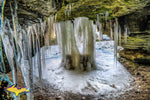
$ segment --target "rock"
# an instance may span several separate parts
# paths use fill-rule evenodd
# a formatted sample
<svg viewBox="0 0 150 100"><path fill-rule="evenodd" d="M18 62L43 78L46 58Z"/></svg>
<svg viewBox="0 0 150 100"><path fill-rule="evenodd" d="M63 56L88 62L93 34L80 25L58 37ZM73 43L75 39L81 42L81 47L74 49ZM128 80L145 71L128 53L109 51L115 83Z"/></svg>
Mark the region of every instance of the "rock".
<svg viewBox="0 0 150 100"><path fill-rule="evenodd" d="M65 100L60 96L59 96L54 99L58 100Z"/></svg>
<svg viewBox="0 0 150 100"><path fill-rule="evenodd" d="M141 75L139 72L135 75L139 75L137 76Z"/></svg>
<svg viewBox="0 0 150 100"><path fill-rule="evenodd" d="M39 18L43 20L50 16L51 15L57 13L55 12L59 9L58 5L59 6L61 7L62 1L58 0L17 0L18 9L17 10L18 19L19 23L23 26L25 25L32 24L40 22ZM14 8L15 2L11 0L7 0L5 6L5 10L4 15L9 19L13 18L11 17L10 4L11 3L13 10Z"/></svg>
<svg viewBox="0 0 150 100"><path fill-rule="evenodd" d="M81 100L86 100L86 98L84 97L82 97Z"/></svg>
<svg viewBox="0 0 150 100"><path fill-rule="evenodd" d="M142 81L146 81L146 79L142 79Z"/></svg>
<svg viewBox="0 0 150 100"><path fill-rule="evenodd" d="M115 88L117 87L113 84L109 86L111 86L111 87Z"/></svg>
<svg viewBox="0 0 150 100"><path fill-rule="evenodd" d="M139 92L139 91L135 91L136 94L141 92Z"/></svg>
<svg viewBox="0 0 150 100"><path fill-rule="evenodd" d="M120 52L120 56L127 59L132 61L133 62L137 63L141 65L150 65L150 44L149 46L150 36L150 5L146 5L148 6L144 7L141 9L129 14L124 15L124 16L119 17L119 23L121 26L123 32L124 30L124 25L128 25L130 32L128 35L127 41L126 45L123 41L122 44L124 50ZM135 17L136 14L139 17Z"/></svg>

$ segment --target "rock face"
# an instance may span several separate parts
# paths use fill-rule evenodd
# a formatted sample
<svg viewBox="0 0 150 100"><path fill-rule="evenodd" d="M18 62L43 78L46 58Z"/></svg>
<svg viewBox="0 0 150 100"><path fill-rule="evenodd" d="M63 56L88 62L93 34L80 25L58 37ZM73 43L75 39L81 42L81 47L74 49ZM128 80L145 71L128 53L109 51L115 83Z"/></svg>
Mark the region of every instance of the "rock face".
<svg viewBox="0 0 150 100"><path fill-rule="evenodd" d="M62 2L58 2L61 0L15 0L17 1L18 9L17 7L17 12L19 23L19 24L24 25L32 24L37 23L40 21L39 19L43 20L51 15L55 14L57 10L61 7ZM8 18L9 19L13 18L12 17L11 15L11 11L10 4L11 4L14 11L15 4L14 0L9 0L7 1L6 2L4 16Z"/></svg>
<svg viewBox="0 0 150 100"><path fill-rule="evenodd" d="M139 64L143 64L150 65L150 54L149 56L150 50L150 6L148 2L147 6L142 9L135 12L131 14L123 16L119 18L119 19L120 24L123 30L124 26L124 24L128 25L130 31L128 35L127 44L123 43L123 47L126 48L120 54L121 56L126 58L132 61L139 63Z"/></svg>
<svg viewBox="0 0 150 100"><path fill-rule="evenodd" d="M150 5L146 4L148 5L142 9L130 14L123 16L119 17L119 21L121 25L126 24L128 24L129 28L131 33L130 32L130 37L131 35L133 36L138 34L136 33L143 34L148 34L148 31L150 31Z"/></svg>

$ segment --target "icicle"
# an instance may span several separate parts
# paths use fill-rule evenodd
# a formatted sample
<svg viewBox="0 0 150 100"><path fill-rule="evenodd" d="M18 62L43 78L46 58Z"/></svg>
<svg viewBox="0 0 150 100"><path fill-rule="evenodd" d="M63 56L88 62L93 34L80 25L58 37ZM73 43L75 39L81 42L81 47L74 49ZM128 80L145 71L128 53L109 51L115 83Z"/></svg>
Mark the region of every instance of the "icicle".
<svg viewBox="0 0 150 100"><path fill-rule="evenodd" d="M33 28L33 25L31 31L32 35L31 33L32 37L32 45L33 51L32 50L33 54L34 57L32 59L33 73L36 65L36 44L35 40L36 42L35 32Z"/></svg>
<svg viewBox="0 0 150 100"><path fill-rule="evenodd" d="M69 15L71 15L71 5L70 3L69 10Z"/></svg>
<svg viewBox="0 0 150 100"><path fill-rule="evenodd" d="M105 14L105 19L106 25L107 27L107 21L109 14L109 12L107 10Z"/></svg>
<svg viewBox="0 0 150 100"><path fill-rule="evenodd" d="M42 59L42 68L45 68L46 67L45 58L45 47L41 48L42 50L41 49Z"/></svg>
<svg viewBox="0 0 150 100"><path fill-rule="evenodd" d="M42 87L42 72L41 59L40 45L40 32L39 25L34 25L34 29L36 36L36 45L37 59L38 57L37 62L39 74L39 79L41 89Z"/></svg>
<svg viewBox="0 0 150 100"><path fill-rule="evenodd" d="M102 29L102 25L99 20L99 16L100 17L98 13L97 15L97 19L96 24L99 29L99 39L100 41L103 40L103 34Z"/></svg>
<svg viewBox="0 0 150 100"><path fill-rule="evenodd" d="M45 46L42 48L40 49L42 49L41 52L42 55L41 56L42 60L41 58L42 62L42 68L45 68L45 64L46 66L45 61ZM42 38L46 37L45 36L46 28L46 22L42 22L44 23L41 22L41 33L43 36ZM44 45L43 40L41 41L42 45L43 43Z"/></svg>
<svg viewBox="0 0 150 100"><path fill-rule="evenodd" d="M15 0L15 4L14 15L14 21L15 27L14 25L15 29L16 40L17 42L18 32L18 21L17 12L18 6L17 5L17 1Z"/></svg>
<svg viewBox="0 0 150 100"><path fill-rule="evenodd" d="M59 40L58 43L62 43L60 45L62 49L62 64L63 62L65 66L64 67L68 69L86 70L90 70L93 69L94 65L94 44L95 36L93 26L93 22L87 18L83 17L79 18L76 18L73 23L71 21L67 21L59 23L56 26L55 24L57 30L58 36L57 36ZM72 60L72 62L69 61Z"/></svg>
<svg viewBox="0 0 150 100"><path fill-rule="evenodd" d="M99 18L99 14L97 14L97 18L96 25L96 30L98 28L99 33L98 36L99 41L100 39L100 34L99 23L100 25Z"/></svg>
<svg viewBox="0 0 150 100"><path fill-rule="evenodd" d="M114 56L115 66L117 66L117 53L118 39L118 19L115 19L116 21L114 25Z"/></svg>
<svg viewBox="0 0 150 100"><path fill-rule="evenodd" d="M127 29L127 35L130 35L130 30L128 26Z"/></svg>
<svg viewBox="0 0 150 100"><path fill-rule="evenodd" d="M121 28L119 24L119 46L121 46Z"/></svg>
<svg viewBox="0 0 150 100"><path fill-rule="evenodd" d="M2 10L1 10L1 25L3 25L3 21L4 21L4 8L5 8L6 0L3 0L3 2L2 2ZM2 26L1 27L2 27Z"/></svg>
<svg viewBox="0 0 150 100"><path fill-rule="evenodd" d="M56 23L57 18L57 14L55 14L55 17L54 22Z"/></svg>
<svg viewBox="0 0 150 100"><path fill-rule="evenodd" d="M31 26L28 30L27 37L28 45L27 43L28 47L28 56L29 70L29 87L31 90L31 94L30 92L31 96L30 99L33 100L33 98L34 98L32 94L33 94L33 68L32 64L33 66L32 62L33 64L32 57L32 28Z"/></svg>
<svg viewBox="0 0 150 100"><path fill-rule="evenodd" d="M65 12L65 17L67 14L67 7L66 5Z"/></svg>
<svg viewBox="0 0 150 100"><path fill-rule="evenodd" d="M125 43L127 43L127 39L128 29L126 25L124 25L124 31L125 29L124 34L124 39Z"/></svg>
<svg viewBox="0 0 150 100"><path fill-rule="evenodd" d="M68 18L71 13L71 10L72 4L68 5L67 5L65 9L65 17L67 15Z"/></svg>
<svg viewBox="0 0 150 100"><path fill-rule="evenodd" d="M14 47L13 36L13 32L10 26L10 24L7 18L6 20L8 27L9 31L10 29L10 40L8 35L6 38L5 33L2 32L3 35L2 36L4 44L5 50L6 55L10 66L12 71L12 76L14 85L16 83L15 74L15 68L14 70L15 66L14 62L15 64L13 56L14 57L15 56L14 51ZM8 49L6 47L9 47L9 52Z"/></svg>
<svg viewBox="0 0 150 100"><path fill-rule="evenodd" d="M50 28L50 22L51 22L50 18L48 18L47 23L47 30L45 34L43 35L46 37L44 37L46 49L48 49L49 45L50 41L49 42L50 38L49 40L50 36L50 30L51 26ZM47 56L48 54L48 50L47 51Z"/></svg>
<svg viewBox="0 0 150 100"><path fill-rule="evenodd" d="M112 21L110 19L110 32L111 40L113 40L113 32L112 25Z"/></svg>
<svg viewBox="0 0 150 100"><path fill-rule="evenodd" d="M60 23L55 23L54 26L55 26L55 30L57 34L56 37L57 35L57 42L59 46L59 50L61 51L62 49L62 45L61 40L62 42L61 37L62 37L60 33L61 33L61 30Z"/></svg>
<svg viewBox="0 0 150 100"><path fill-rule="evenodd" d="M100 38L100 40L103 40L103 33L102 28L102 24L100 22L99 26L99 30L100 34L99 32Z"/></svg>
<svg viewBox="0 0 150 100"><path fill-rule="evenodd" d="M97 14L97 22L99 22L99 14Z"/></svg>
<svg viewBox="0 0 150 100"><path fill-rule="evenodd" d="M15 66L14 64L15 73L16 75L15 76L16 80L15 81L17 85L18 83L18 71L19 63L16 61L19 60L20 57L18 45L17 43L18 41L17 37L18 39L18 23L17 19L18 21L17 16L17 4L16 0L15 1L15 10L13 11L11 4L10 2L10 7L12 16L13 28L14 34L15 32L15 38L14 36L15 39L15 43L13 43L14 41L12 41L13 46L14 56L15 59L14 60L15 64L14 62Z"/></svg>
<svg viewBox="0 0 150 100"><path fill-rule="evenodd" d="M70 14L69 8L69 5L68 4L67 13L68 18Z"/></svg>
<svg viewBox="0 0 150 100"><path fill-rule="evenodd" d="M0 46L1 50L0 54L1 56L1 62L3 69L2 67L4 74L5 72L5 66L2 52L2 37L3 29L5 28L3 28L4 14L4 9L6 2L6 0L3 0L2 4L1 17L1 22L0 26L1 24L0 28L0 32L1 30L0 35L0 40L1 48Z"/></svg>
<svg viewBox="0 0 150 100"><path fill-rule="evenodd" d="M23 65L21 66L21 70L23 74L22 74L24 77L25 86L28 87L30 87L30 79L29 76L30 78L29 73L30 68L29 64L28 51L28 43L29 45L27 38L28 40L27 34L28 33L23 31L23 48L24 52L23 59ZM27 96L27 100L32 100L32 98L31 93L26 94Z"/></svg>

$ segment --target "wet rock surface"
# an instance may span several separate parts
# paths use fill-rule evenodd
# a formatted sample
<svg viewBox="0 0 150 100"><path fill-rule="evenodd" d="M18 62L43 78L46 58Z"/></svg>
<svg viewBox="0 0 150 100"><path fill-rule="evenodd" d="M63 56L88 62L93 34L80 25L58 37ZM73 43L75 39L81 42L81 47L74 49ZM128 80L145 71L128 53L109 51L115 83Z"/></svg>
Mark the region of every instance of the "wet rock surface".
<svg viewBox="0 0 150 100"><path fill-rule="evenodd" d="M132 62L132 61L122 58L120 58L120 61L127 69L135 78L135 82L136 88L130 91L128 91L124 94L117 98L120 100L123 99L121 98L128 100L126 99L131 100L149 100L150 98L150 73L149 74L150 70L150 66L140 65Z"/></svg>
<svg viewBox="0 0 150 100"><path fill-rule="evenodd" d="M119 24L121 25L122 29L124 29L124 25L127 25L129 27L129 31L127 39L127 43L126 43L122 41L122 45L124 49L124 50L120 52L120 56L127 59L133 61L131 62L137 63L143 65L150 65L150 47L150 6L148 3L145 7L130 14L120 17L119 18ZM123 39L125 37L122 37L122 38ZM123 35L123 33L121 34Z"/></svg>
<svg viewBox="0 0 150 100"><path fill-rule="evenodd" d="M39 23L41 18L41 20L43 20L50 16L51 15L55 14L56 12L59 8L59 6L61 7L62 2L59 2L59 0L55 1L57 0L16 0L17 2L18 7L17 12L19 24L22 26L25 25L30 25L35 23ZM8 19L12 19L10 5L11 4L14 11L15 5L15 4L14 0L9 0L5 2L7 3L6 4L4 9L5 13L4 11L4 16L8 18Z"/></svg>

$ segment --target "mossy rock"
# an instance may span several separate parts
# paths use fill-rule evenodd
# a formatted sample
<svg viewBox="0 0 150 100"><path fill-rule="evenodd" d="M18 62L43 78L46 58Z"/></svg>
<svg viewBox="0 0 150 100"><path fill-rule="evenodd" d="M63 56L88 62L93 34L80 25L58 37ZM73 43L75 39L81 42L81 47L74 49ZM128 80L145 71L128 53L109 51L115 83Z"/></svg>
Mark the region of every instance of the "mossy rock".
<svg viewBox="0 0 150 100"><path fill-rule="evenodd" d="M128 36L127 41L127 42L126 44L123 40L122 42L122 46L127 50L129 50L141 52L150 53L150 41L149 43L150 39L150 34L146 35L141 34L143 35L138 34L137 35L132 37ZM121 38L124 39L124 37Z"/></svg>
<svg viewBox="0 0 150 100"><path fill-rule="evenodd" d="M150 59L144 58L135 58L134 61L139 64L146 65L150 65Z"/></svg>
<svg viewBox="0 0 150 100"><path fill-rule="evenodd" d="M61 9L57 12L57 20L60 21L67 20L71 20L77 17L87 17L93 20L96 20L97 17L96 14L103 13L105 14L106 11L109 11L109 15L108 20L113 18L126 15L136 11L139 9L141 9L147 5L148 1L140 0L131 0L133 1L129 0L128 1L120 0L110 0L112 1L108 0L65 0L67 1L67 5L63 5ZM67 6L68 5L72 5L71 10L71 15L70 13L69 17L65 15L65 10ZM102 17L101 15L101 19L104 19L103 15Z"/></svg>
<svg viewBox="0 0 150 100"><path fill-rule="evenodd" d="M150 65L150 54L138 51L139 50L133 50L129 49L131 50L127 49L129 50L126 49L121 51L120 50L119 54L121 58L124 58L132 62L143 65Z"/></svg>

